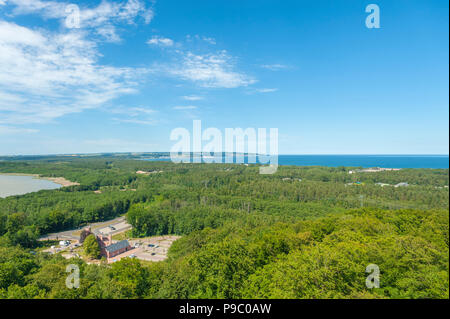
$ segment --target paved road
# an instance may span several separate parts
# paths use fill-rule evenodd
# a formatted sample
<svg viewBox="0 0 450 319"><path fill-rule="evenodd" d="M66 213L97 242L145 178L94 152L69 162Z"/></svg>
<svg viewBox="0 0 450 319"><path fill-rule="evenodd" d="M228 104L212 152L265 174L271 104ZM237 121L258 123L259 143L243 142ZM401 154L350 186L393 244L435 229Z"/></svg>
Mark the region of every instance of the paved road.
<svg viewBox="0 0 450 319"><path fill-rule="evenodd" d="M89 225L95 235L102 233L106 235L111 234L113 235L127 230L133 227L127 223L124 216L122 216L112 220L101 222L93 223ZM56 233L46 234L38 239L42 241L47 240L78 240L79 236L78 232L88 226L85 226L80 228L64 231ZM110 229L108 226L114 226L115 230Z"/></svg>

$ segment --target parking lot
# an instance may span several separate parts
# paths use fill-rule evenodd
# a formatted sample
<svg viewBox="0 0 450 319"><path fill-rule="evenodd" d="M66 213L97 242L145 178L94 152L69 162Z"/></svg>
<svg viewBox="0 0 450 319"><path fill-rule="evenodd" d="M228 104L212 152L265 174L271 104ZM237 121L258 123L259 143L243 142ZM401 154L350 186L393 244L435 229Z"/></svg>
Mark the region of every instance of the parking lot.
<svg viewBox="0 0 450 319"><path fill-rule="evenodd" d="M128 240L130 244L134 248L131 250L116 256L107 261L110 263L114 262L126 257L134 257L142 260L151 261L161 261L167 258L167 252L170 247L174 241L181 237L179 236L168 236L159 236L144 238L136 239L132 239Z"/></svg>
<svg viewBox="0 0 450 319"><path fill-rule="evenodd" d="M63 252L63 256L67 258L75 257L79 257L79 255L75 253L74 254L74 250L82 246L77 242L79 241L71 241L70 244L63 246L56 244L55 245L43 250L43 252L46 252L52 254Z"/></svg>

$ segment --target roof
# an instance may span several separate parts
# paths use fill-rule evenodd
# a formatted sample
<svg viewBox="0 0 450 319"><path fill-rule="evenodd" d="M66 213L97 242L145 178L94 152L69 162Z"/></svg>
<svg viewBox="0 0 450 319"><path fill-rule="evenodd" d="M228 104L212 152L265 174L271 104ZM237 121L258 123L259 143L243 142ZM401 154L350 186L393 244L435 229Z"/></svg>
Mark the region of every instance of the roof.
<svg viewBox="0 0 450 319"><path fill-rule="evenodd" d="M113 252L127 247L130 246L129 242L126 240L122 240L118 242L110 245L106 247L105 246L105 250L109 252Z"/></svg>

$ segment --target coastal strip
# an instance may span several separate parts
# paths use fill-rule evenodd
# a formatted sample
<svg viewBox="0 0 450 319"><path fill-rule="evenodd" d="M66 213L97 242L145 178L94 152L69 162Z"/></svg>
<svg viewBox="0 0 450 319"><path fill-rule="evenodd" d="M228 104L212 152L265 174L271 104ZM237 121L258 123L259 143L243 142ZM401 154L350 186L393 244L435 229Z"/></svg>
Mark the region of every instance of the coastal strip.
<svg viewBox="0 0 450 319"><path fill-rule="evenodd" d="M4 175L17 176L32 176L33 178L45 180L53 182L62 186L63 187L73 186L80 185L79 183L68 180L63 177L45 177L38 174L17 173L0 173L0 174Z"/></svg>

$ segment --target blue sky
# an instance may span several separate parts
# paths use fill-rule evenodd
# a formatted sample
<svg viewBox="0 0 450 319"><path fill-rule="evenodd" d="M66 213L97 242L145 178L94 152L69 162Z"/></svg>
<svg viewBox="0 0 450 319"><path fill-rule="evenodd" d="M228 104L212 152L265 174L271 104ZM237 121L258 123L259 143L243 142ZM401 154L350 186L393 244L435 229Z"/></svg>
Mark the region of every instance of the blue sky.
<svg viewBox="0 0 450 319"><path fill-rule="evenodd" d="M279 128L279 154L449 154L448 51L448 2L427 0L360 1L356 0L264 1L197 0L189 1L92 1L0 0L0 155L146 151L169 151L174 142L169 139L171 130L180 126L192 130L193 119L201 120L204 128ZM367 29L365 7L371 3L379 5L381 29ZM75 3L80 9L80 28L68 28L66 7Z"/></svg>

